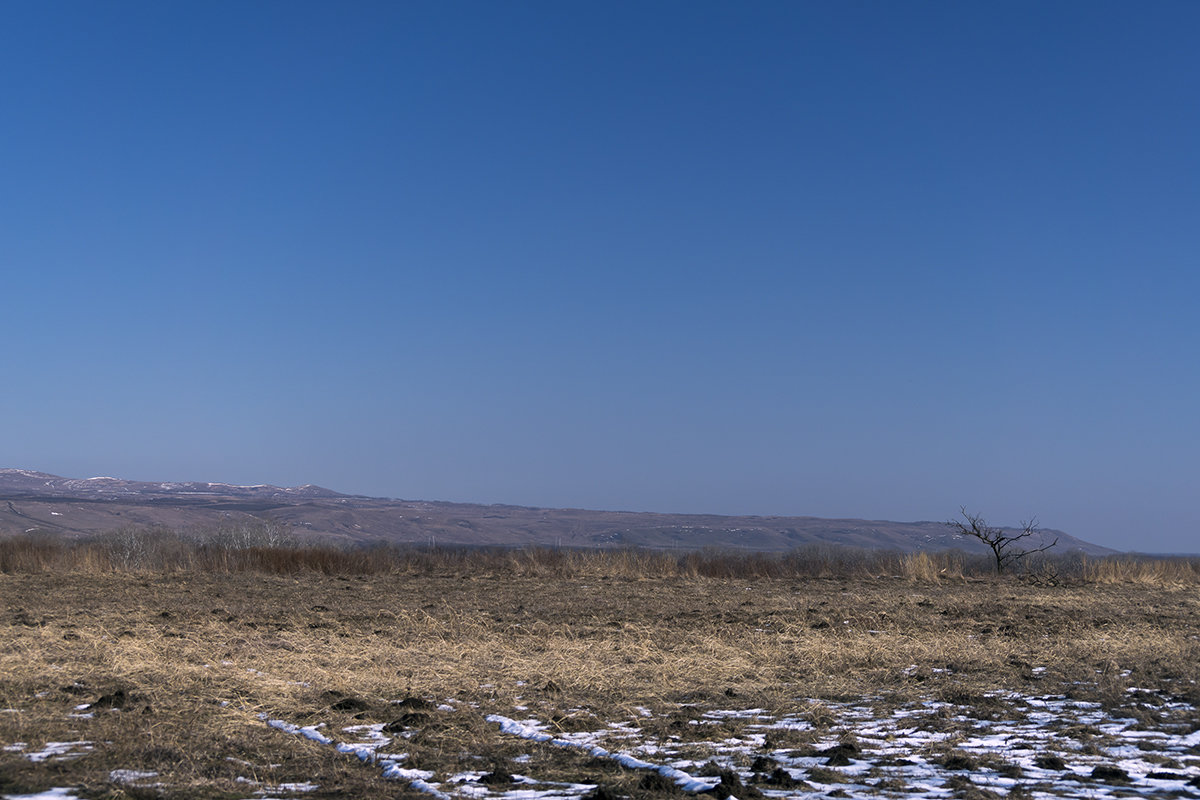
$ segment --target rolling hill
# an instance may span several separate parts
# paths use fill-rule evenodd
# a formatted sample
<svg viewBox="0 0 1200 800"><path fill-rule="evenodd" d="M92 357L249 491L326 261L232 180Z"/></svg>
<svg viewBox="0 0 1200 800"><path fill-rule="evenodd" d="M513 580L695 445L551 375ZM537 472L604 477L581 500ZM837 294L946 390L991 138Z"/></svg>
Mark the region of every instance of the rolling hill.
<svg viewBox="0 0 1200 800"><path fill-rule="evenodd" d="M126 527L158 527L197 532L266 521L284 526L297 536L346 543L404 543L485 546L639 547L690 550L710 548L779 552L810 545L832 545L904 551L958 549L976 553L983 547L976 540L956 538L942 521L905 522L807 517L732 516L584 510L400 500L343 494L314 485L286 488L267 485L241 486L222 483L128 481L109 477L73 479L30 470L0 468L0 536L34 532L80 538ZM1077 550L1093 556L1115 552L1056 530L1045 530L1028 546L1035 547L1059 537L1057 552Z"/></svg>

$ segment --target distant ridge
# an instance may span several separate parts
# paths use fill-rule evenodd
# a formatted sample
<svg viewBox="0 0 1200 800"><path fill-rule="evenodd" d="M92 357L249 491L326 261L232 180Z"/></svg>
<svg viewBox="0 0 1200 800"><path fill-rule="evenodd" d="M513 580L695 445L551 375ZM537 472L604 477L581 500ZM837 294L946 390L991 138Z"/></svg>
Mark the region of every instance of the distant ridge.
<svg viewBox="0 0 1200 800"><path fill-rule="evenodd" d="M31 470L5 468L0 470L0 494L23 491L31 494L52 496L105 497L133 496L140 497L195 495L258 498L292 497L297 498L333 498L346 496L337 492L310 484L298 487L279 487L268 485L247 486L207 482L139 482L104 476L81 479L73 479Z"/></svg>
<svg viewBox="0 0 1200 800"><path fill-rule="evenodd" d="M317 486L281 487L266 485L243 486L211 482L141 482L109 477L74 479L26 469L0 469L0 535L38 532L74 537L92 535L130 526L195 530L268 521L288 527L299 537L353 543L373 542L489 546L637 547L686 550L710 548L781 553L801 546L830 545L911 552L955 549L980 553L983 547L973 539L956 538L941 521L900 522L808 517L736 516L581 510L397 500L344 494ZM1117 552L1052 529L1029 542L1031 548L1059 538L1058 552L1078 551L1093 556Z"/></svg>

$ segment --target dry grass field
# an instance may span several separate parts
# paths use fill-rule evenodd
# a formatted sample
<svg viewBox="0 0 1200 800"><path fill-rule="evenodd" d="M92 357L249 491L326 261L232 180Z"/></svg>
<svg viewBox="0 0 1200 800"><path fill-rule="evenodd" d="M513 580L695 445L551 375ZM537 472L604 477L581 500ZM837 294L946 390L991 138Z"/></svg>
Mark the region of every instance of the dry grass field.
<svg viewBox="0 0 1200 800"><path fill-rule="evenodd" d="M716 569L667 569L654 557L623 553L571 558L530 555L447 558L392 571L295 569L111 569L111 565L17 566L11 552L6 573L0 573L0 797L60 788L79 798L161 797L644 797L706 791L719 797L867 797L1200 796L1200 587L1193 567L1111 566L1057 585L955 574L930 559L908 559L906 573L825 577L706 575Z"/></svg>

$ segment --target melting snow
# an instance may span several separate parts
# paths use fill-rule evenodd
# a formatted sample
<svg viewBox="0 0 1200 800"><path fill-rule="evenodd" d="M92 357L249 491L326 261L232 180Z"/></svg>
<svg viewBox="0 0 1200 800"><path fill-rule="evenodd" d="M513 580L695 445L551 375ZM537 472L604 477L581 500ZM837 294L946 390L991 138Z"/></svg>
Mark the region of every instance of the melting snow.
<svg viewBox="0 0 1200 800"><path fill-rule="evenodd" d="M343 731L364 734L369 738L367 742L354 743L338 742L318 732L320 725L302 727L276 719L267 719L266 723L271 727L290 734L303 736L321 744L333 745L338 752L355 755L360 761L377 764L382 767L382 778L394 780L406 780L412 788L431 795L441 800L453 800L428 780L434 776L432 772L401 767L398 763L407 758L407 754L393 755L381 755L375 752L380 747L391 742L381 732L382 725L351 726Z"/></svg>
<svg viewBox="0 0 1200 800"><path fill-rule="evenodd" d="M488 715L485 720L499 724L503 732L539 742L547 742L557 746L583 749L594 757L611 759L630 769L651 769L673 781L685 792L702 792L712 788L719 782L714 779L705 779L697 778L675 767L648 762L626 753L611 752L597 745L590 745L585 742L556 738L540 730L537 721L519 722L500 715Z"/></svg>
<svg viewBox="0 0 1200 800"><path fill-rule="evenodd" d="M68 760L80 757L87 751L92 750L92 743L88 741L76 741L72 742L48 742L43 750L34 753L30 753L25 757L34 762L41 762L49 759L58 760Z"/></svg>
<svg viewBox="0 0 1200 800"><path fill-rule="evenodd" d="M118 769L110 771L109 780L113 782L129 785L143 780L147 780L158 776L158 773L153 771L141 771L126 769Z"/></svg>
<svg viewBox="0 0 1200 800"><path fill-rule="evenodd" d="M694 735L661 737L638 727L641 719L655 716L648 708L632 706L639 716L610 722L597 719L594 731L552 732L546 722L532 718L519 720L493 713L485 718L505 734L529 741L532 750L544 746L569 749L631 769L657 772L687 793L709 792L720 780L689 771L710 762L734 774L769 798L797 798L836 792L851 798L938 798L969 795L970 786L999 796L1010 794L1034 798L1115 798L1200 797L1200 720L1195 706L1154 692L1132 693L1132 708L1107 713L1101 706L1060 695L1029 696L1013 692L990 693L985 708L931 700L898 707L879 697L848 703L799 700L793 714L776 714L763 709L705 709L692 706L689 731L714 733L710 741L696 741ZM406 781L410 787L440 800L497 798L501 800L579 800L595 788L592 784L541 782L522 776L514 788L500 789L481 784L484 773L460 772L439 782L432 771L402 766L408 755L379 752L394 741L382 732L382 725L353 725L340 730L348 741L337 741L316 725L302 726L262 716L269 727L325 745L379 768L384 779ZM70 757L74 747L90 747L88 742L52 743L31 758ZM801 733L798 741L768 744L781 730ZM824 718L818 728L807 716L814 709ZM511 759L519 764L532 761L531 751ZM854 748L838 749L844 741L854 741ZM761 755L769 766L753 768ZM797 787L786 786L787 778L800 782Z"/></svg>
<svg viewBox="0 0 1200 800"><path fill-rule="evenodd" d="M515 720L495 714L486 718L506 733L535 742L579 749L595 757L611 759L631 769L654 770L676 782L686 792L702 792L713 787L717 780L695 777L684 770L704 761L715 761L721 768L734 770L747 783L754 782L766 797L801 797L813 790L775 788L745 767L755 753L768 757L794 779L803 777L823 793L839 788L848 797L942 797L959 790L962 780L1003 795L1019 787L1037 797L1158 797L1164 794L1197 796L1193 789L1200 781L1200 731L1190 731L1196 720L1195 708L1177 703L1163 706L1178 713L1162 730L1141 730L1142 723L1117 715L1106 715L1097 704L1073 701L1061 696L1029 697L1009 693L993 696L1004 705L997 719L978 719L974 708L933 701L883 712L862 704L821 703L837 721L808 747L764 749L766 734L775 729L814 730L809 723L794 716L775 717L760 709L705 712L704 717L712 720L739 719L746 722L739 737L706 742L658 740L622 722L593 730L554 737L538 719ZM835 769L828 769L829 751L847 734L852 734L859 749ZM1092 770L1109 767L1124 769L1130 780L1110 782ZM1097 735L1085 747L1070 734L1081 725L1093 725ZM967 772L946 760L951 751L979 759ZM606 740L618 740L633 751L610 751L601 745ZM1065 769L1059 770L1044 761L1047 753L1063 759ZM1173 733L1170 727L1185 724L1187 734Z"/></svg>

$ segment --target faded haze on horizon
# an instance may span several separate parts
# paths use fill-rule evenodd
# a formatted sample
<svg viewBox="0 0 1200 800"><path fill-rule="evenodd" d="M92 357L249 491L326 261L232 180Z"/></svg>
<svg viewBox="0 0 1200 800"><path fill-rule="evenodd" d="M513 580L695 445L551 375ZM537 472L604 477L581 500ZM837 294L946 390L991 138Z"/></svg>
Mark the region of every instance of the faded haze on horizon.
<svg viewBox="0 0 1200 800"><path fill-rule="evenodd" d="M951 518L962 504L1000 525L1027 518L1113 548L1163 552L1200 551L1198 492L1200 173L1200 5L1192 3L573 3L64 3L9 3L0 27L3 315L6 379L0 464L76 477L319 485L350 493L420 499L624 510L918 520Z"/></svg>

